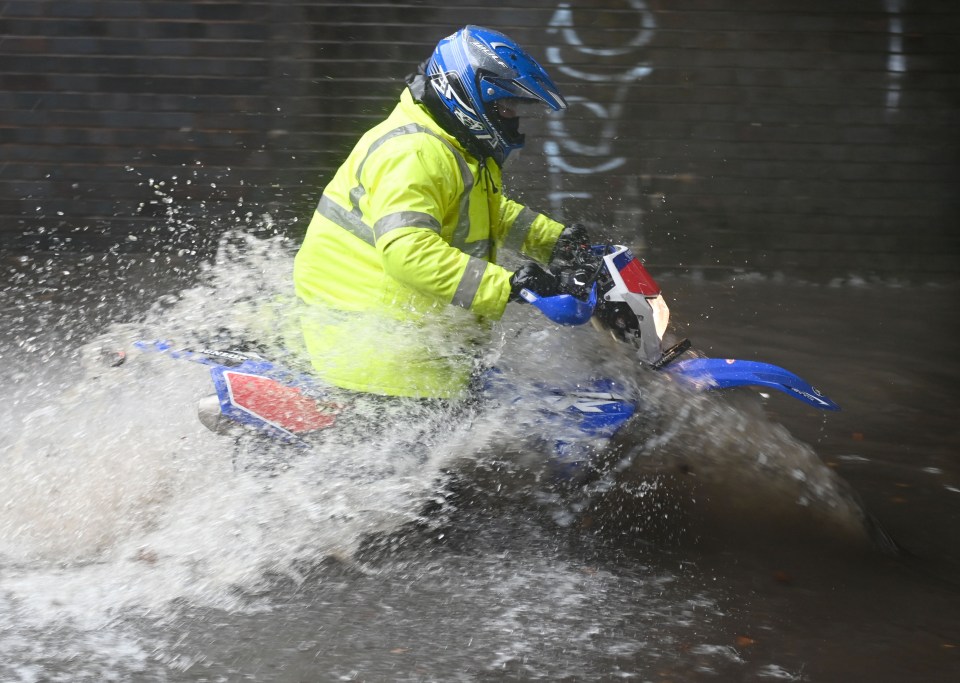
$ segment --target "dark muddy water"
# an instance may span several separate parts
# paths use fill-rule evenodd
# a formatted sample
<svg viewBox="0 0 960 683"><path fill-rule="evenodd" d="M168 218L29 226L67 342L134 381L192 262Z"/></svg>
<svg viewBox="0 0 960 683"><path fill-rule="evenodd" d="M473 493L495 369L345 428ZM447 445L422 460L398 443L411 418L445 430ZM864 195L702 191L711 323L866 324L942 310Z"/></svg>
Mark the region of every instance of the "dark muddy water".
<svg viewBox="0 0 960 683"><path fill-rule="evenodd" d="M714 283L674 276L662 278L676 332L706 355L773 362L809 379L843 407L841 413L821 413L785 396L746 391L696 397L656 383L643 386L653 411L625 440L636 456L622 475L585 495L546 486L503 415L482 416L468 428L447 425L424 438L430 457L405 458L402 424L391 439L360 435L267 471L235 467L238 455L263 454L264 445L228 442L203 430L192 411L206 381L172 365L149 361L111 373L89 360L98 350L146 335L247 337L274 332L287 304L292 248L282 241L240 240L213 264L187 273L162 260L6 261L0 303L5 322L0 348L5 409L0 419L3 505L0 509L0 679L16 681L496 681L960 681L960 365L956 352L958 288L845 283L829 286L748 278ZM606 347L591 328L559 331L520 309L503 321L499 351L503 366L553 379L579 372L624 371L625 351ZM455 493L442 509L423 515L441 469L459 472ZM879 537L894 539L897 554L877 546Z"/></svg>

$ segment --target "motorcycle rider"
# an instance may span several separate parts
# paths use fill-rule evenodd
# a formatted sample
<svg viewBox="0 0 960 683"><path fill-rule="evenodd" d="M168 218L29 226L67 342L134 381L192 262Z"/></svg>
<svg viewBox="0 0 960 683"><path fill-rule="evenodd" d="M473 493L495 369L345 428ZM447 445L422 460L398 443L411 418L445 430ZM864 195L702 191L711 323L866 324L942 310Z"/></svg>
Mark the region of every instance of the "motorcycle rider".
<svg viewBox="0 0 960 683"><path fill-rule="evenodd" d="M538 62L514 41L498 31L470 25L441 40L416 74L411 75L396 107L388 117L364 134L323 192L294 263L295 292L309 309L301 318L303 337L316 373L329 384L353 391L390 396L425 398L463 398L477 367L475 352L484 321L499 320L508 301L517 301L524 287L546 296L561 292L557 276L531 260L513 272L495 263L499 248L513 248L547 265L555 251L588 241L582 226L569 227L503 196L500 170L510 154L524 146L519 117L526 107L560 111L568 106L558 89Z"/></svg>

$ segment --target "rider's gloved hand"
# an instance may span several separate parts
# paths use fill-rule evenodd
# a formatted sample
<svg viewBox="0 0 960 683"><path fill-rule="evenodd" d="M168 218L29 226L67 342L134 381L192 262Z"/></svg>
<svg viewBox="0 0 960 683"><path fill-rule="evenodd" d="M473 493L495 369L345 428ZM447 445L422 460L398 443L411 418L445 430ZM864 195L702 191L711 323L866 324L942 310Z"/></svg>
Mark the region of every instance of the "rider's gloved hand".
<svg viewBox="0 0 960 683"><path fill-rule="evenodd" d="M590 248L590 239L589 234L585 226L579 223L574 223L564 228L557 240L556 244L554 248L552 260L567 261L571 261L576 253Z"/></svg>
<svg viewBox="0 0 960 683"><path fill-rule="evenodd" d="M534 262L528 262L523 265L511 276L510 281L511 290L510 301L521 301L520 290L527 289L542 297L552 296L563 293L561 282L559 278Z"/></svg>

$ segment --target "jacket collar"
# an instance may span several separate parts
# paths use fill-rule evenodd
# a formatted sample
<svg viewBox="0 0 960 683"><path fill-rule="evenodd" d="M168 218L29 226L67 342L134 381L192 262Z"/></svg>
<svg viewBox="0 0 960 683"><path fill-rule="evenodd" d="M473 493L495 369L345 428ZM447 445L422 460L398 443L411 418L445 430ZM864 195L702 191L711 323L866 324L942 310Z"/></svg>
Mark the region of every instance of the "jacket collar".
<svg viewBox="0 0 960 683"><path fill-rule="evenodd" d="M407 87L401 97L401 104L406 97L411 104L415 104L427 116L434 126L439 126L450 139L456 141L458 147L480 162L480 166L485 166L487 157L493 158L463 127L442 105L432 89L426 76L421 71L406 78Z"/></svg>

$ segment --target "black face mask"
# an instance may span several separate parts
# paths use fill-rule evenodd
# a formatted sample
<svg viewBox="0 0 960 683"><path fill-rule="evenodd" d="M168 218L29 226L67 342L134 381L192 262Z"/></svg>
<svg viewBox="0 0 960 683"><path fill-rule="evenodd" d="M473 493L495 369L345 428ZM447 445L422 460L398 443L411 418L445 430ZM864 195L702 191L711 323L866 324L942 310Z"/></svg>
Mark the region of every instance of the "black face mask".
<svg viewBox="0 0 960 683"><path fill-rule="evenodd" d="M489 116L506 141L512 145L520 145L524 144L525 136L520 131L520 117L516 117L506 118L499 115L495 107L491 107L488 111Z"/></svg>

